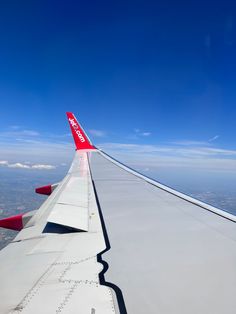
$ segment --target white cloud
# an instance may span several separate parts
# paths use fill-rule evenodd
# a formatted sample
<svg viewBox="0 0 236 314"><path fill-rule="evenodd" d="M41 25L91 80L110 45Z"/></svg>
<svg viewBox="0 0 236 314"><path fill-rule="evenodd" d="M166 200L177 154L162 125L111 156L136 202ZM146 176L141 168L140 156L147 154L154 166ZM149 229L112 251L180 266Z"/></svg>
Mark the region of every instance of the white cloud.
<svg viewBox="0 0 236 314"><path fill-rule="evenodd" d="M7 165L8 165L8 161L4 160L2 160L1 162L0 160L0 165L4 166Z"/></svg>
<svg viewBox="0 0 236 314"><path fill-rule="evenodd" d="M214 146L217 134L213 139L202 141L185 140L172 142L168 142L158 145L143 145L133 144L131 138L129 143L103 143L99 145L102 149L116 158L127 164L141 169L167 167L183 167L209 169L213 169L217 171L236 171L236 150L225 149ZM75 149L72 138L65 141L50 134L50 137L42 137L42 135L35 137L25 137L17 140L13 137L6 140L0 137L0 155L2 159L0 162L0 166L13 168L36 169L43 169L47 170L54 169L54 163L61 166L71 164ZM139 129L134 129L133 134L135 140L147 135L140 135L149 132L144 132ZM105 135L104 131L96 130L104 133L96 133L97 136ZM30 163L26 162L30 159Z"/></svg>
<svg viewBox="0 0 236 314"><path fill-rule="evenodd" d="M21 128L21 126L17 125L13 125L9 126L9 129L16 130L17 130Z"/></svg>
<svg viewBox="0 0 236 314"><path fill-rule="evenodd" d="M136 128L133 130L135 133L135 135L129 135L128 138L131 139L137 139L139 135L140 136L150 136L151 134L151 132L145 131L146 132L139 130L141 129Z"/></svg>
<svg viewBox="0 0 236 314"><path fill-rule="evenodd" d="M39 136L40 134L40 133L34 130L22 130L21 133L22 135L31 136Z"/></svg>
<svg viewBox="0 0 236 314"><path fill-rule="evenodd" d="M72 138L67 141L63 141L56 139L47 139L37 138L37 140L25 139L20 139L16 140L6 141L0 138L0 155L2 160L7 160L12 163L17 162L15 161L25 164L25 161L29 161L34 164L56 164L65 163L70 164L74 154L75 147Z"/></svg>
<svg viewBox="0 0 236 314"><path fill-rule="evenodd" d="M57 168L56 167L56 166L44 164L37 164L29 165L28 161L26 165L26 163L19 163L21 162L13 163L8 163L10 162L3 160L5 161L0 161L0 166L8 167L9 168L13 168L30 169L43 169L48 170Z"/></svg>
<svg viewBox="0 0 236 314"><path fill-rule="evenodd" d="M10 138L23 137L32 137L39 136L40 134L40 133L34 130L24 130L15 129L8 131L4 131L0 132L0 137Z"/></svg>
<svg viewBox="0 0 236 314"><path fill-rule="evenodd" d="M33 164L31 168L34 169L43 169L48 170L57 168L55 167L57 166L42 164L35 164L34 166Z"/></svg>
<svg viewBox="0 0 236 314"><path fill-rule="evenodd" d="M190 140L178 140L180 141L176 141L169 143L171 144L183 146L201 146L208 145L210 144L206 141L202 141Z"/></svg>
<svg viewBox="0 0 236 314"><path fill-rule="evenodd" d="M151 132L144 132L140 134L143 136L150 136L151 134Z"/></svg>
<svg viewBox="0 0 236 314"><path fill-rule="evenodd" d="M106 143L98 145L103 149L109 149L121 151L121 152L124 151L131 153L149 153L162 152L166 153L172 151L172 148L168 147L164 147L156 145L145 145L135 144L117 143Z"/></svg>
<svg viewBox="0 0 236 314"><path fill-rule="evenodd" d="M7 167L10 168L21 168L28 169L32 168L28 165L24 164L17 162L19 163L9 164L8 162Z"/></svg>
<svg viewBox="0 0 236 314"><path fill-rule="evenodd" d="M185 167L200 169L219 171L236 171L236 150L223 149L204 146L190 146L188 147L184 146L168 145L164 146L158 145L141 145L135 144L113 143L104 143L99 146L105 151L113 156L117 159L132 166L140 168L151 167L156 168L167 167L180 167L187 168Z"/></svg>
<svg viewBox="0 0 236 314"><path fill-rule="evenodd" d="M106 136L106 132L101 130L98 130L93 129L89 130L89 133L93 135L95 137L105 137Z"/></svg>
<svg viewBox="0 0 236 314"><path fill-rule="evenodd" d="M146 145L134 144L114 143L104 143L99 146L106 149L112 149L134 153L163 153L173 155L179 155L189 157L199 157L206 156L229 156L233 157L236 156L236 150L232 150L217 148L201 146L195 147L179 147L168 145L164 146L158 145Z"/></svg>
<svg viewBox="0 0 236 314"><path fill-rule="evenodd" d="M208 142L212 142L219 138L219 135L217 135L213 137L208 140Z"/></svg>

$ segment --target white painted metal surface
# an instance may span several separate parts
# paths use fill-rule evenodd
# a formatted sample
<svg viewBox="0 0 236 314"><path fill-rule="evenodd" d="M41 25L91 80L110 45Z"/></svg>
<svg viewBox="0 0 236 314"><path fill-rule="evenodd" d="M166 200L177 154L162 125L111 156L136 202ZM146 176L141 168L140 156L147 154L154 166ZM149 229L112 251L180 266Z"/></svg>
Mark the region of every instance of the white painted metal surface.
<svg viewBox="0 0 236 314"><path fill-rule="evenodd" d="M236 238L235 217L222 211L175 191L141 175L120 164L100 151L94 150L76 151L74 160L67 175L49 197L26 226L8 246L0 252L0 313L73 313L106 314L110 313L187 314L234 314L236 306Z"/></svg>
<svg viewBox="0 0 236 314"><path fill-rule="evenodd" d="M53 210L49 216L47 220L48 222L72 228L83 231L88 231L88 208L80 206L77 206L71 205L67 203L61 203L63 204L58 204L54 205Z"/></svg>
<svg viewBox="0 0 236 314"><path fill-rule="evenodd" d="M72 166L67 176L41 207L25 229L18 234L15 240L0 252L0 313L37 313L81 313L108 314L117 312L115 295L111 287L101 285L99 274L103 269L103 265L98 260L98 256L106 247L98 209L95 197L87 159L87 152L76 152ZM87 232L72 232L68 229L63 229L64 224L79 229L85 228ZM56 222L62 225L55 228L48 224L49 221ZM74 211L71 216L71 207Z"/></svg>
<svg viewBox="0 0 236 314"><path fill-rule="evenodd" d="M60 194L55 205L54 205L50 214L46 221L57 224L72 228L83 231L88 231L89 217L88 201L89 195L88 191L89 179L89 169L88 165L87 154L83 153L80 157L81 162L78 167L80 176L71 176L64 186L63 190Z"/></svg>
<svg viewBox="0 0 236 314"><path fill-rule="evenodd" d="M91 173L104 219L111 248L101 256L110 265L105 275L106 282L111 282L118 286L122 292L127 312L138 314L147 313L154 314L158 313L171 314L200 314L234 314L236 307L236 234L235 217L175 191L138 174L101 153L91 153L90 160Z"/></svg>

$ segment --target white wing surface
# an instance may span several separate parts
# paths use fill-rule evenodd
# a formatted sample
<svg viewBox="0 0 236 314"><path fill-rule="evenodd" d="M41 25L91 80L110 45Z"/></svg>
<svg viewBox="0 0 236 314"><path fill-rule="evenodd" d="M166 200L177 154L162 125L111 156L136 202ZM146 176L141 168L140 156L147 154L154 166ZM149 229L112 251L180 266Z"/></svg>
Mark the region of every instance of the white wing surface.
<svg viewBox="0 0 236 314"><path fill-rule="evenodd" d="M224 212L180 193L143 176L121 164L94 147L72 114L67 113L77 149L73 163L67 175L36 213L32 213L26 221L24 216L12 219L16 227L16 219L22 219L22 229L11 243L0 252L0 313L75 313L104 314L109 313L194 314L234 314L236 307L236 239L235 216ZM1 224L9 227L9 222Z"/></svg>

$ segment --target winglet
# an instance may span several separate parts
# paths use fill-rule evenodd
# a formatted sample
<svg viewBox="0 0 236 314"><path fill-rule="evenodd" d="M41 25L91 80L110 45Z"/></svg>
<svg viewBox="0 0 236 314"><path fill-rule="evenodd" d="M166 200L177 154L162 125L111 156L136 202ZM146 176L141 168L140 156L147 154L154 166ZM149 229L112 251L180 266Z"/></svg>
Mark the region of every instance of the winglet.
<svg viewBox="0 0 236 314"><path fill-rule="evenodd" d="M72 133L76 147L77 150L86 149L95 149L85 132L79 124L75 117L73 113L69 112L65 113L67 114L68 119Z"/></svg>

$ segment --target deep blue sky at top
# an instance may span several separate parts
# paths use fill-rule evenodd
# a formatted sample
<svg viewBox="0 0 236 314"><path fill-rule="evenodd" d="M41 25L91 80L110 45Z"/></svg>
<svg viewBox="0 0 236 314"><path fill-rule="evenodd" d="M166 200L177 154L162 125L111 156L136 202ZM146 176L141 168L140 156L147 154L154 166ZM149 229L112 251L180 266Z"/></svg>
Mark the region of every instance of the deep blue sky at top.
<svg viewBox="0 0 236 314"><path fill-rule="evenodd" d="M221 145L235 149L236 125L236 1L207 0L203 1L102 1L26 1L12 0L0 2L0 108L1 130L10 125L18 124L43 132L63 133L68 131L64 113L69 110L74 111L86 128L102 129L108 132L111 141L130 141L124 137L135 128L151 132L153 136L140 140L150 143L174 139L206 140L216 135L220 136L218 140Z"/></svg>

